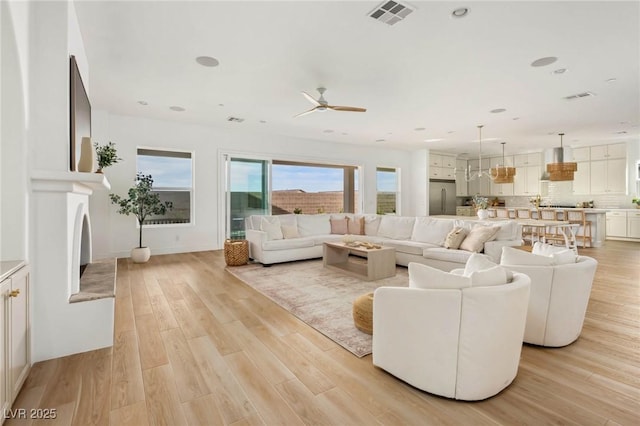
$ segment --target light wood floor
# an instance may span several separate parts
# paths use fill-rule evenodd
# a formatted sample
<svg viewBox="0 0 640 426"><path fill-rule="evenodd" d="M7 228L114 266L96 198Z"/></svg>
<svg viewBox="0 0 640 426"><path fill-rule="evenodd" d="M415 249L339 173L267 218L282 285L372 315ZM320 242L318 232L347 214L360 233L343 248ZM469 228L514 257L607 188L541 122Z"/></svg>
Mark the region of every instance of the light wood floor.
<svg viewBox="0 0 640 426"><path fill-rule="evenodd" d="M581 250L582 254L597 258L599 263L582 335L577 342L565 348L549 349L525 345L517 379L499 395L481 402L465 403L438 397L417 390L372 366L370 355L360 360L225 272L222 251L156 256L146 265L134 265L120 258L118 267L114 347L35 364L13 408L56 408L57 420L33 423L70 425L224 424L239 425L261 424L410 425L447 424L526 424L637 425L640 413L640 243L606 241L605 248ZM9 425L31 422L8 420Z"/></svg>

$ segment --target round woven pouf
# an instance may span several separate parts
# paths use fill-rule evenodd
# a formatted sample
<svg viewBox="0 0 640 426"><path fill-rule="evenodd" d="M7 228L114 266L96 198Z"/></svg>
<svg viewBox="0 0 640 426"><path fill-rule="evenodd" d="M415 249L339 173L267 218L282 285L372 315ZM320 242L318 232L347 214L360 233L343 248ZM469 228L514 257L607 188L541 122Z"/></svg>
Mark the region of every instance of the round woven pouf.
<svg viewBox="0 0 640 426"><path fill-rule="evenodd" d="M373 292L358 296L353 303L353 317L356 328L361 331L368 334L373 334Z"/></svg>

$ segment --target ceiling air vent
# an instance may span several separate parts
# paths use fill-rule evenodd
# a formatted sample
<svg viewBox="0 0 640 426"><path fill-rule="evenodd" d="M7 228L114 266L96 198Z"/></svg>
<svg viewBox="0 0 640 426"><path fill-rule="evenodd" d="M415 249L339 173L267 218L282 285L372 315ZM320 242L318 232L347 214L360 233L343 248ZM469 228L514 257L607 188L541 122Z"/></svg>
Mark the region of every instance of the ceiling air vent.
<svg viewBox="0 0 640 426"><path fill-rule="evenodd" d="M373 18L389 25L393 25L407 17L411 13L415 10L411 6L394 1L385 1L372 10L368 15Z"/></svg>
<svg viewBox="0 0 640 426"><path fill-rule="evenodd" d="M564 99L569 100L573 100L582 98L595 96L595 94L587 91L588 92L584 92L568 96L564 97Z"/></svg>
<svg viewBox="0 0 640 426"><path fill-rule="evenodd" d="M244 121L244 119L243 118L233 117L234 116L229 116L227 119L227 121L231 122L235 122L240 123Z"/></svg>

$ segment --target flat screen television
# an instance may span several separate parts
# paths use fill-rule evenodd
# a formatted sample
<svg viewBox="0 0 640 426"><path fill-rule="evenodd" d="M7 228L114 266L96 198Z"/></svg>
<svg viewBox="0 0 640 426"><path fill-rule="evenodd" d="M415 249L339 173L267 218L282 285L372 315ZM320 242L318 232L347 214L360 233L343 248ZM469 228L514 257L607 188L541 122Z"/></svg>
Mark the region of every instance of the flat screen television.
<svg viewBox="0 0 640 426"><path fill-rule="evenodd" d="M76 61L75 56L71 55L70 58L70 171L76 171L80 155L81 142L83 137L91 137L91 106Z"/></svg>

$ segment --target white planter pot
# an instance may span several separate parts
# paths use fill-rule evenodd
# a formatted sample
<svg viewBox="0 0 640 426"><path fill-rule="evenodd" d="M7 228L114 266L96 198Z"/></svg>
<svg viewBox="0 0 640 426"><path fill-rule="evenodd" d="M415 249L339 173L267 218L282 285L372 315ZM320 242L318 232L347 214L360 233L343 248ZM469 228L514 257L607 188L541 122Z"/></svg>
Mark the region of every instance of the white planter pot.
<svg viewBox="0 0 640 426"><path fill-rule="evenodd" d="M477 212L478 219L485 220L489 217L489 213L488 210L484 209L479 209Z"/></svg>
<svg viewBox="0 0 640 426"><path fill-rule="evenodd" d="M140 248L133 248L131 251L131 258L134 263L143 263L147 262L150 258L151 253L149 247L144 247Z"/></svg>

